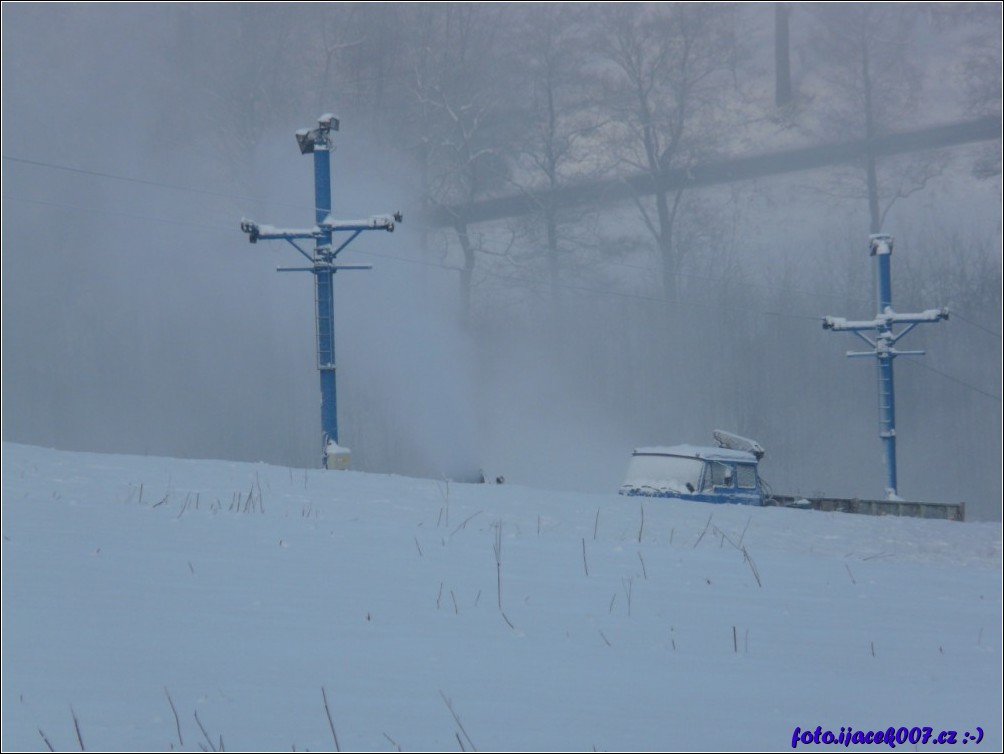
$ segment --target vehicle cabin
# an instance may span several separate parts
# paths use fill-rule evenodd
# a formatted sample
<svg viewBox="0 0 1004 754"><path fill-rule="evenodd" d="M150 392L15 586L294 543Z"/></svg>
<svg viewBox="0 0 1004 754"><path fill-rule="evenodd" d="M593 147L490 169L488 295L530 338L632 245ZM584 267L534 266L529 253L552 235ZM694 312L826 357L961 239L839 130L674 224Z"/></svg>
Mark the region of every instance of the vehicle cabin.
<svg viewBox="0 0 1004 754"><path fill-rule="evenodd" d="M679 446L637 448L633 453L624 482L619 491L623 495L673 498L700 502L740 504L762 506L765 502L758 471L758 458L751 452L718 447Z"/></svg>

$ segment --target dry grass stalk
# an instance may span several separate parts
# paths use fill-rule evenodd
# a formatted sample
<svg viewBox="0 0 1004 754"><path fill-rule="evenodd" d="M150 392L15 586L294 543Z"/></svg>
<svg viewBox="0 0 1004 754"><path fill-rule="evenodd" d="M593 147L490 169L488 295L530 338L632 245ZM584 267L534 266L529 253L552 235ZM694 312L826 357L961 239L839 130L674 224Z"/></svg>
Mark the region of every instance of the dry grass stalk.
<svg viewBox="0 0 1004 754"><path fill-rule="evenodd" d="M336 752L340 752L340 746L333 722L326 694L326 689L322 686L322 694L325 711L334 742Z"/></svg>

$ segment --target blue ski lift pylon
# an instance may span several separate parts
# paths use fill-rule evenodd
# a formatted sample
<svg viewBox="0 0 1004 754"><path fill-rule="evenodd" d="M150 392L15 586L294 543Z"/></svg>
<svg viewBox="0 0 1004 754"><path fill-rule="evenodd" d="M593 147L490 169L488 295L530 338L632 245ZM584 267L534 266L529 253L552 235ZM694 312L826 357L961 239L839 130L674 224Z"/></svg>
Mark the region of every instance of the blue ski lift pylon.
<svg viewBox="0 0 1004 754"><path fill-rule="evenodd" d="M339 120L329 113L318 118L318 128L298 130L295 134L301 154L313 154L315 189L315 225L305 229L289 229L259 224L246 218L241 219L240 227L252 243L262 240L285 240L309 261L309 266L278 268L278 271L307 271L315 276L317 359L321 391L322 467L343 469L349 466L352 451L339 445L337 414L333 281L336 271L370 269L372 265L336 263L338 254L363 232L370 230L394 231L395 224L403 221L401 213L377 215L357 220L337 220L331 216L331 178L330 155L332 150L331 131L339 131ZM314 243L312 254L303 249L296 241L313 239ZM334 245L334 233L350 233L347 238Z"/></svg>
<svg viewBox="0 0 1004 754"><path fill-rule="evenodd" d="M893 311L891 288L891 258L893 247L892 235L877 234L870 236L870 253L876 260L877 316L869 321L855 321L829 316L823 318L823 329L851 332L869 345L872 350L860 352L847 351L847 357L876 357L878 364L880 422L880 436L884 444L887 475L886 495L890 499L899 499L896 460L895 401L893 375L893 360L898 355L924 355L925 351L898 351L894 347L897 342L919 324L947 320L949 316L948 308L932 309L916 314L900 314ZM893 325L907 325L900 333L894 333ZM875 331L874 341L862 333Z"/></svg>

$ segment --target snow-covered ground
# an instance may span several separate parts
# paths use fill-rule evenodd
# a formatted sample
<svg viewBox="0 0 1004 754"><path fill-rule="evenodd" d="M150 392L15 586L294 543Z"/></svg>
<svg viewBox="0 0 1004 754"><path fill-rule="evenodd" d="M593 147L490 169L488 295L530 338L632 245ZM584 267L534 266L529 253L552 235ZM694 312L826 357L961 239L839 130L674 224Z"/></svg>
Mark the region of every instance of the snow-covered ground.
<svg viewBox="0 0 1004 754"><path fill-rule="evenodd" d="M866 731L905 727L957 732L955 749L1001 750L1001 524L945 522L548 492L508 485L468 485L357 473L294 469L257 464L69 453L4 443L2 456L3 568L2 746L4 750L87 749L148 750L219 748L254 750L332 749L353 750L778 750L791 748L794 729Z"/></svg>

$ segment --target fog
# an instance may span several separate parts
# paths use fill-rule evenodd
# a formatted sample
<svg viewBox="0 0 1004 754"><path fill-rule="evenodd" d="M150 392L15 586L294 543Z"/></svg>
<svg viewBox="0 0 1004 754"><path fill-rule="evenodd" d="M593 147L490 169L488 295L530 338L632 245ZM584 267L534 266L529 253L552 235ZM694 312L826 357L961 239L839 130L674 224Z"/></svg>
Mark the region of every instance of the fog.
<svg viewBox="0 0 1004 754"><path fill-rule="evenodd" d="M339 430L357 469L438 478L505 477L507 482L583 491L615 490L634 446L709 442L716 427L755 437L768 451L762 471L777 493L882 498L885 485L874 359L847 359L862 341L820 328L824 314L866 320L876 315L869 232L893 234L893 303L901 313L950 306L949 321L919 326L899 344L927 355L895 359L900 496L910 500L966 501L971 519L1001 518L1001 204L1000 138L875 159L873 185L867 160L751 180L627 200L549 207L533 214L467 223L464 208L485 199L720 160L1000 115L1000 4L865 4L879 19L862 28L858 7L790 3L790 98L781 102L774 4L608 5L383 4L65 5L3 5L3 439L64 449L244 460L317 467L321 452L313 281L307 272L275 272L304 260L281 240L250 244L238 227L242 216L286 228L313 223L313 167L292 136L330 110L342 119L332 158L334 214L347 218L402 210L405 219L393 233L364 233L339 258L374 268L335 275ZM861 28L879 29L866 87L840 41ZM672 42L690 39L701 52L683 60ZM631 69L649 86L632 90Z"/></svg>

